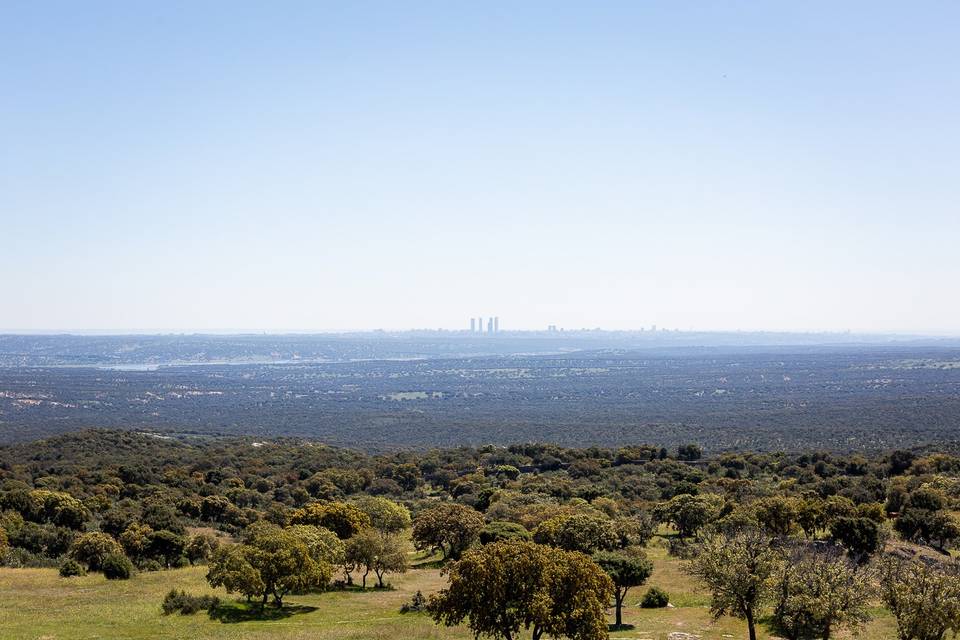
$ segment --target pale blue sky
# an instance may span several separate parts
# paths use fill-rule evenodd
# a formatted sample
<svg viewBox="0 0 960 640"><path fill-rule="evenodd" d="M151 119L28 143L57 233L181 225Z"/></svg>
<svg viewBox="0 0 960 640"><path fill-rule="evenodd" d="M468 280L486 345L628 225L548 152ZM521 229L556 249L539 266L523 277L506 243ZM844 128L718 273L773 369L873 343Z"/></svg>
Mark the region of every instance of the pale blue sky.
<svg viewBox="0 0 960 640"><path fill-rule="evenodd" d="M0 329L184 329L313 330L465 326L468 316L500 314L503 328L664 326L684 329L883 330L960 332L960 3L954 2L90 2L4 1L0 15Z"/></svg>

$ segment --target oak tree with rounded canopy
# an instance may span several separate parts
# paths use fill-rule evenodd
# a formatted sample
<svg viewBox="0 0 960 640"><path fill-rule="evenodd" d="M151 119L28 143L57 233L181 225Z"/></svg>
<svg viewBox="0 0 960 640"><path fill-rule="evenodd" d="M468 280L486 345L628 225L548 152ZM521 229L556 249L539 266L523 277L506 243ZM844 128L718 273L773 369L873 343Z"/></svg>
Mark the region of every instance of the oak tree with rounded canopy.
<svg viewBox="0 0 960 640"><path fill-rule="evenodd" d="M785 537L790 535L798 518L798 508L797 503L794 499L784 496L777 495L759 499L752 505L757 523L768 533L773 536Z"/></svg>
<svg viewBox="0 0 960 640"><path fill-rule="evenodd" d="M328 564L334 566L341 564L344 560L345 543L331 531L325 528L311 525L294 525L285 528L307 546L309 552L314 561Z"/></svg>
<svg viewBox="0 0 960 640"><path fill-rule="evenodd" d="M653 570L653 565L642 550L634 548L615 551L601 551L594 554L593 559L611 579L614 585L615 625L619 628L623 626L622 619L622 606L628 592L631 587L643 585L650 576Z"/></svg>
<svg viewBox="0 0 960 640"><path fill-rule="evenodd" d="M773 577L774 621L781 633L791 640L816 637L822 640L829 640L837 626L846 626L855 629L868 620L867 605L872 589L866 571L845 557L840 549L814 550L810 548L797 548L786 553L784 562L780 563Z"/></svg>
<svg viewBox="0 0 960 640"><path fill-rule="evenodd" d="M905 559L888 556L879 561L878 568L881 600L897 619L898 640L942 640L949 630L954 634L960 633L960 564L955 560L948 564L920 558Z"/></svg>
<svg viewBox="0 0 960 640"><path fill-rule="evenodd" d="M69 556L73 559L87 566L89 571L99 571L106 557L112 555L124 555L123 548L114 538L107 534L100 532L93 532L79 535L70 547Z"/></svg>
<svg viewBox="0 0 960 640"><path fill-rule="evenodd" d="M90 512L80 500L67 493L51 491L44 489L37 489L29 492L30 508L30 515L38 522L48 522L58 526L74 529L82 529L85 522L90 518Z"/></svg>
<svg viewBox="0 0 960 640"><path fill-rule="evenodd" d="M271 524L261 522L249 527L243 543L218 550L211 560L207 578L212 587L222 586L230 592L237 591L249 597L259 597L263 607L271 594L277 607L281 607L283 596L292 591L306 591L327 584L332 576L332 568L327 562L314 560L308 547L296 533Z"/></svg>
<svg viewBox="0 0 960 640"><path fill-rule="evenodd" d="M769 596L768 582L778 565L778 555L771 547L771 539L761 531L749 529L730 534L714 536L705 540L699 547L693 559L686 564L686 570L704 583L711 592L711 611L715 617L730 615L746 620L750 640L756 640L755 620L760 609Z"/></svg>
<svg viewBox="0 0 960 640"><path fill-rule="evenodd" d="M321 527L331 530L342 540L346 540L371 524L370 517L355 505L341 502L334 502L320 503L309 503L304 508L296 510L290 520L290 524L296 525L300 524Z"/></svg>
<svg viewBox="0 0 960 640"><path fill-rule="evenodd" d="M371 528L362 531L347 541L345 557L347 563L362 570L362 587L366 589L366 579L371 571L376 574L379 587L384 588L383 576L388 572L404 573L407 569L407 563L402 541L397 535L381 533Z"/></svg>
<svg viewBox="0 0 960 640"><path fill-rule="evenodd" d="M585 553L592 553L599 550L612 550L619 546L620 538L612 521L605 517L601 517L584 514L555 516L540 524L534 532L533 537L535 542L561 548L568 551L579 551Z"/></svg>
<svg viewBox="0 0 960 640"><path fill-rule="evenodd" d="M354 504L369 517L371 527L383 533L399 533L411 526L411 518L409 510L404 506L381 496L365 496L357 500Z"/></svg>
<svg viewBox="0 0 960 640"><path fill-rule="evenodd" d="M210 560L206 579L212 587L222 587L229 593L239 593L249 599L262 597L265 603L268 592L259 572L250 562L248 558L248 549L239 544L220 546L213 554Z"/></svg>
<svg viewBox="0 0 960 640"><path fill-rule="evenodd" d="M578 640L605 640L608 636L604 612L613 592L612 580L587 556L526 541L515 540L489 544L466 552L463 558L448 567L449 585L430 599L427 609L438 624L457 625L466 621L475 637L485 636L498 640L514 640L520 637L521 630L529 631L532 640L539 640L545 636Z"/></svg>
<svg viewBox="0 0 960 640"><path fill-rule="evenodd" d="M675 527L681 539L685 539L694 535L705 525L717 517L720 512L720 506L716 497L685 494L675 496L665 503L657 505L654 510L654 516L661 522L669 523Z"/></svg>
<svg viewBox="0 0 960 640"><path fill-rule="evenodd" d="M485 524L482 514L471 508L457 503L441 503L419 514L414 524L412 536L415 547L419 550L427 549L440 551L445 559L450 558L456 560L475 541Z"/></svg>

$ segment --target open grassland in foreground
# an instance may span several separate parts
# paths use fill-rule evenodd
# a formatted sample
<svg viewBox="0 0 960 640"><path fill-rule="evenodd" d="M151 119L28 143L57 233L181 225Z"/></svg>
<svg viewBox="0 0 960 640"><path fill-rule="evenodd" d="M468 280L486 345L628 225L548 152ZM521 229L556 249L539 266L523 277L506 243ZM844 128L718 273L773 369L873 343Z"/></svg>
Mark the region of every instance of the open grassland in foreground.
<svg viewBox="0 0 960 640"><path fill-rule="evenodd" d="M65 580L53 569L0 569L0 593L4 594L0 615L0 637L4 640L115 640L157 638L271 640L275 639L358 640L471 639L467 627L438 628L426 614L399 614L400 607L419 589L426 595L443 588L446 579L435 569L415 569L403 575L388 576L395 590L346 591L287 597L281 613L268 606L269 619L251 619L242 606L230 608L216 620L202 612L191 616L160 614L161 598L173 587L197 594L215 593L230 604L235 599L221 590L212 590L205 581L206 567L190 568L139 574L129 581L106 581L100 573ZM656 568L648 584L666 589L675 608L645 610L636 606L647 587L631 589L623 619L635 628L611 634L615 638L665 640L670 632L686 632L706 639L747 638L745 625L728 617L714 623L708 611L709 597L680 570L680 561L667 556L663 548L655 546L648 550ZM865 640L896 638L894 621L880 609L861 637ZM760 637L772 637L765 630Z"/></svg>

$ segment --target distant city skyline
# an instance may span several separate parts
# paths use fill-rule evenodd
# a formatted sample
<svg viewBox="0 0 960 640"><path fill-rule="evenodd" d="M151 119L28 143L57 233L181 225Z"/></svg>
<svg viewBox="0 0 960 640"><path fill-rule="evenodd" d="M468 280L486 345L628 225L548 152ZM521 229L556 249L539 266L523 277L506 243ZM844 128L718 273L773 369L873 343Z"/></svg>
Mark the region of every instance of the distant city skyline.
<svg viewBox="0 0 960 640"><path fill-rule="evenodd" d="M490 336L487 331L481 332L467 328L449 327L387 327L362 328L315 329L309 328L275 328L269 329L236 327L212 328L185 327L165 328L116 328L94 329L61 328L49 329L0 328L0 335L124 335L275 335L374 334L382 332L391 333L440 333ZM960 338L960 332L940 331L911 331L901 330L879 331L855 331L847 329L829 330L795 330L680 328L660 327L608 328L602 326L590 327L578 327L549 324L543 327L517 327L495 330L492 335L503 335L533 333L587 333L594 332L634 334L669 334L682 333L727 335L732 334L753 334L814 335L835 336L843 335L864 336L887 336L940 338Z"/></svg>
<svg viewBox="0 0 960 640"><path fill-rule="evenodd" d="M611 1L602 3L320 3L71 2L6 2L0 9L0 235L0 325L23 331L167 332L180 331L309 332L437 327L460 330L479 310L501 315L503 328L602 327L616 331L657 325L688 330L834 331L960 334L960 220L956 154L960 145L959 2L676 3Z"/></svg>

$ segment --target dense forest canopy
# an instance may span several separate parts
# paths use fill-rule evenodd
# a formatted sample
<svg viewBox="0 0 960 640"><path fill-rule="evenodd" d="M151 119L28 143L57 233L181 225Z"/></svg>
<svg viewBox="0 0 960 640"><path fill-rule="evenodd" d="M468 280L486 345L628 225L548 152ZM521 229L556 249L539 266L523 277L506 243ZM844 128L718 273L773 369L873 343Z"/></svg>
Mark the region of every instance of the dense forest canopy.
<svg viewBox="0 0 960 640"><path fill-rule="evenodd" d="M441 625L467 625L477 636L518 637L518 633L598 640L607 637L606 608L614 606L617 630L628 591L646 582L654 568L644 549L655 535L710 592L713 614L742 618L754 638L759 616L772 611L770 624L789 638L829 637L833 628L857 628L869 619L864 593L893 612L904 638L940 638L946 630L960 628L960 609L952 605L960 567L949 555L960 538L960 457L929 447L863 454L822 451L705 454L696 442L668 448L651 445L575 448L540 443L367 453L294 438L263 440L247 437L184 436L126 431L91 430L0 448L0 558L9 567L57 567L64 578L99 571L109 579L135 579L135 573L206 564L208 584L246 598L252 607L283 607L286 596L351 586L387 588L389 576L409 569L408 545L446 565L449 586L404 606L430 614ZM172 590L163 601L164 612L219 611L220 599ZM650 589L643 600L664 607L669 595ZM936 620L930 635L912 635L919 621ZM920 584L943 584L936 592L918 591Z"/></svg>
<svg viewBox="0 0 960 640"><path fill-rule="evenodd" d="M448 356L421 359L320 362L275 362L158 366L132 370L83 366L0 367L0 442L25 441L89 427L119 428L175 433L300 437L372 451L411 448L504 445L536 441L575 447L653 443L671 448L696 441L709 451L820 449L875 452L921 444L955 442L960 418L960 349L903 344L863 346L689 348L585 351L552 355Z"/></svg>

